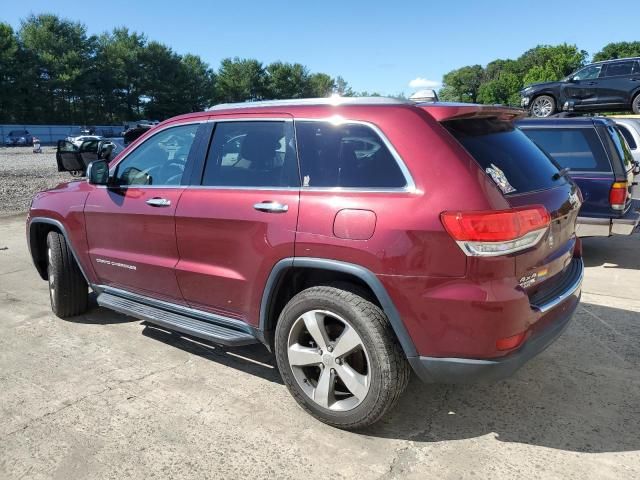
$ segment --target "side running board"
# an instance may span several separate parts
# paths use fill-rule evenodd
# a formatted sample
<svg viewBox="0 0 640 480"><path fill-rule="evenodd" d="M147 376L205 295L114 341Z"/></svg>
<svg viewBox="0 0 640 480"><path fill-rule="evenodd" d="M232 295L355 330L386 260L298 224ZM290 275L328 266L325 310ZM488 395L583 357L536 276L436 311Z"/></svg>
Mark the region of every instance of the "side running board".
<svg viewBox="0 0 640 480"><path fill-rule="evenodd" d="M185 315L135 301L108 293L104 292L98 295L97 301L99 305L130 316L141 319L165 328L207 340L211 342L228 346L240 346L258 343L257 339L249 333L229 327L198 319Z"/></svg>

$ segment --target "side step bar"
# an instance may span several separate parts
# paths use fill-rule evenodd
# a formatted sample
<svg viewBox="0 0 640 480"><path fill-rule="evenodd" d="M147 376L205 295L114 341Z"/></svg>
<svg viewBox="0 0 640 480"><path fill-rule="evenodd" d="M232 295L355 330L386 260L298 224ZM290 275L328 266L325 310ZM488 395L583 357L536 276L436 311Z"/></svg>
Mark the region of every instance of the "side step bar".
<svg viewBox="0 0 640 480"><path fill-rule="evenodd" d="M211 342L228 346L239 346L259 343L258 339L249 333L195 318L118 296L104 292L98 295L97 302L100 306L152 323L165 328L207 340Z"/></svg>

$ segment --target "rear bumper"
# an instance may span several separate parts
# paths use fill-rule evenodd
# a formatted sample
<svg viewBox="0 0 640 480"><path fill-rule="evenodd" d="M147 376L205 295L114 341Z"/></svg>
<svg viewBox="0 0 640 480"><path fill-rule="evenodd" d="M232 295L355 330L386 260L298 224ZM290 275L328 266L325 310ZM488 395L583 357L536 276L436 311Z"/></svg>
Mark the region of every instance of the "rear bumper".
<svg viewBox="0 0 640 480"><path fill-rule="evenodd" d="M580 237L586 237L603 236L607 237L611 235L630 235L640 222L640 213L635 208L635 203L623 217L611 219L607 218L578 217L576 229L576 234Z"/></svg>
<svg viewBox="0 0 640 480"><path fill-rule="evenodd" d="M464 383L492 382L508 378L531 359L539 354L555 341L565 330L568 326L579 303L583 271L582 261L580 263L580 270L578 280L571 283L561 295L563 301L554 303L550 308L557 309L555 320L544 328L535 333L516 351L504 357L492 359L446 358L420 356L407 359L421 380L427 383L447 383L451 384Z"/></svg>

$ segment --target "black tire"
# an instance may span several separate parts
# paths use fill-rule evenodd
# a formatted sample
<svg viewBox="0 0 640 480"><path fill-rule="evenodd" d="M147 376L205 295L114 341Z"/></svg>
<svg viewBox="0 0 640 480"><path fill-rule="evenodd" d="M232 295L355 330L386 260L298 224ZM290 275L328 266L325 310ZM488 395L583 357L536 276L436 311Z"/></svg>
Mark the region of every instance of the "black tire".
<svg viewBox="0 0 640 480"><path fill-rule="evenodd" d="M378 421L395 405L408 383L411 370L386 316L379 307L364 298L351 292L330 286L317 286L302 291L290 300L281 313L275 332L275 352L279 370L284 381L291 394L302 408L324 423L343 429L352 430L363 428ZM289 351L290 333L303 314L307 312L320 310L330 312L339 316L359 335L366 354L368 378L368 390L358 405L346 411L334 411L315 402L302 388L294 373L289 361ZM316 368L329 368L325 365Z"/></svg>
<svg viewBox="0 0 640 480"><path fill-rule="evenodd" d="M640 93L637 93L633 100L632 101L632 109L633 113L638 114L640 114Z"/></svg>
<svg viewBox="0 0 640 480"><path fill-rule="evenodd" d="M547 95L539 95L532 100L530 108L530 116L537 118L544 118L548 117L552 115L556 112L557 106L554 97ZM542 106L546 106L543 108Z"/></svg>
<svg viewBox="0 0 640 480"><path fill-rule="evenodd" d="M47 251L49 290L52 310L59 318L66 318L81 314L87 310L88 304L88 285L73 256L64 236L56 231L50 231L47 237Z"/></svg>

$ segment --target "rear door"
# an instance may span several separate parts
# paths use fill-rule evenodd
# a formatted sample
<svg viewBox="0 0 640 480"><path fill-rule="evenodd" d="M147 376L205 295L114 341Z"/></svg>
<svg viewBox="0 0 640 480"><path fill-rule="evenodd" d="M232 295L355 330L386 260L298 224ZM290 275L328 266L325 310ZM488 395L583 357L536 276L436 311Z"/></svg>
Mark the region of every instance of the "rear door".
<svg viewBox="0 0 640 480"><path fill-rule="evenodd" d="M599 92L600 103L615 107L622 107L631 103L630 94L633 89L638 86L638 81L632 79L636 76L640 76L633 73L636 61L622 61L620 62L613 62L606 65L603 73L603 77L600 81Z"/></svg>
<svg viewBox="0 0 640 480"><path fill-rule="evenodd" d="M190 306L228 317L242 320L257 326L261 296L271 270L279 260L293 256L298 211L300 182L291 117L280 114L263 116L257 115L212 118L214 127L213 135L205 163L195 170L190 186L184 191L176 212L176 233L180 260L176 268L176 275L185 300Z"/></svg>
<svg viewBox="0 0 640 480"><path fill-rule="evenodd" d="M107 187L96 186L89 195L85 207L85 219L89 253L94 268L102 284L171 302L182 303L183 299L177 284L174 269L178 261L174 215L184 188L183 183L189 176L189 169L198 153L196 139L200 137L202 129L199 120L166 126L145 140L134 148L111 169L113 184Z"/></svg>

